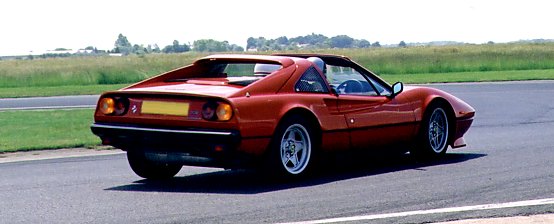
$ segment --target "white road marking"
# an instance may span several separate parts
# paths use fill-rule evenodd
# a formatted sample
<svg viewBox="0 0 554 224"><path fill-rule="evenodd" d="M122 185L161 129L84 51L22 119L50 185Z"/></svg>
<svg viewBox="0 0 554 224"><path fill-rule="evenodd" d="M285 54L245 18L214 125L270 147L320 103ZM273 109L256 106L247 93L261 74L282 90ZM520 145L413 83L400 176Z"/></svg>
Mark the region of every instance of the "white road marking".
<svg viewBox="0 0 554 224"><path fill-rule="evenodd" d="M541 205L545 205L554 204L554 198L545 198L547 199L542 199L522 201L514 202L500 203L469 206L446 208L435 209L427 210L421 210L404 212L383 214L368 215L334 218L315 220L295 222L285 223L288 224L314 224L331 223L344 222L355 221L372 220L390 218L432 214L449 213L460 212L473 211L484 210L497 209L508 208L523 207Z"/></svg>
<svg viewBox="0 0 554 224"><path fill-rule="evenodd" d="M95 105L76 105L72 106L48 106L28 107L22 107L4 108L0 108L0 111L4 111L21 110L49 110L64 109L68 109L87 108L94 108L97 106Z"/></svg>

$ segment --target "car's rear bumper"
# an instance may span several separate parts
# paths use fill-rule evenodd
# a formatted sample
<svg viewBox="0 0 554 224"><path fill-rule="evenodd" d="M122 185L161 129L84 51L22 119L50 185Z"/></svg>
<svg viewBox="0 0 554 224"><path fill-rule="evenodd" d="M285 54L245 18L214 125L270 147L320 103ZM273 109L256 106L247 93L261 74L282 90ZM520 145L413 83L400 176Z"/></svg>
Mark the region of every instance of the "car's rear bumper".
<svg viewBox="0 0 554 224"><path fill-rule="evenodd" d="M149 127L133 125L94 123L91 127L92 132L101 138L103 144L110 145L125 151L134 151L143 152L149 159L161 162L188 165L220 167L229 167L242 166L243 161L247 156L237 151L241 141L240 133L235 130L182 129L154 127Z"/></svg>

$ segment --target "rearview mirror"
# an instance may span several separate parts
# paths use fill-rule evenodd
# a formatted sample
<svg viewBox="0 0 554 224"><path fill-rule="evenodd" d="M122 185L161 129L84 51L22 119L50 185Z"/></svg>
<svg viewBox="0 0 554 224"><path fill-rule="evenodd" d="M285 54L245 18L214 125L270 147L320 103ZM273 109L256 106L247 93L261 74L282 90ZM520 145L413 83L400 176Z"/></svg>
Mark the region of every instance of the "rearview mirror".
<svg viewBox="0 0 554 224"><path fill-rule="evenodd" d="M393 84L392 88L393 92L390 97L393 98L397 95L401 93L403 90L403 83L401 82L395 82L397 83Z"/></svg>

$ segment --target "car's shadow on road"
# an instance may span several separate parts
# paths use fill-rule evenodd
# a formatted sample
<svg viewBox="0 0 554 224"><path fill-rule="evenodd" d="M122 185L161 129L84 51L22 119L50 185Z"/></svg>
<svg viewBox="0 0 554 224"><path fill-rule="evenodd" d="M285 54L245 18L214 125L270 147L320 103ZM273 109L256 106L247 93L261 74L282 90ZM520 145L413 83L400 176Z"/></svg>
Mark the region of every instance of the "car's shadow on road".
<svg viewBox="0 0 554 224"><path fill-rule="evenodd" d="M375 159L362 161L354 160L352 156L347 157L343 162L330 162L321 167L318 172L306 177L289 180L279 179L265 173L248 170L224 170L215 172L205 173L187 176L180 176L167 180L160 181L150 180L139 180L129 184L109 188L104 190L115 191L162 192L191 193L239 194L254 194L282 190L292 188L318 185L333 182L355 178L377 175L392 172L415 169L425 172L427 168L434 166L459 163L475 159L486 156L486 154L456 153L447 153L443 159L436 161L419 161L408 155L397 156L393 157L380 157Z"/></svg>

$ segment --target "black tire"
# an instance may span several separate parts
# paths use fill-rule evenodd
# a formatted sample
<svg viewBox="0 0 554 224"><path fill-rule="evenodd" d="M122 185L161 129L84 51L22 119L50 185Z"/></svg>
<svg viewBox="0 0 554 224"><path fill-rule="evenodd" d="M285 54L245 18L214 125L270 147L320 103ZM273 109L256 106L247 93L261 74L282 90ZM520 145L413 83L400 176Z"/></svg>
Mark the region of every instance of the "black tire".
<svg viewBox="0 0 554 224"><path fill-rule="evenodd" d="M451 128L447 110L442 104L434 103L429 106L426 111L423 118L418 136L417 148L412 151L415 156L421 159L437 159L443 157L447 152Z"/></svg>
<svg viewBox="0 0 554 224"><path fill-rule="evenodd" d="M131 168L138 176L148 179L168 179L173 177L179 172L182 167L181 165L173 165L161 163L157 163L149 160L146 158L144 153L140 152L132 152L128 151L127 154L128 161Z"/></svg>
<svg viewBox="0 0 554 224"><path fill-rule="evenodd" d="M294 177L303 176L310 172L315 165L315 151L319 145L319 137L317 136L311 123L307 121L304 117L297 115L293 115L284 119L278 127L274 135L269 150L268 161L266 168L272 173L276 174L281 177Z"/></svg>

